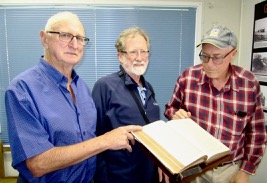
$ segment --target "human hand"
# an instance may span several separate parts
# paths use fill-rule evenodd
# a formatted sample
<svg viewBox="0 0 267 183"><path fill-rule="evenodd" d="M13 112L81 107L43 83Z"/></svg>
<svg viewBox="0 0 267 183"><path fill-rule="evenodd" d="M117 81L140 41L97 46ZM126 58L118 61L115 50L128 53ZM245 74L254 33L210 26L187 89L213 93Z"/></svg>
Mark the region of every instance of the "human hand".
<svg viewBox="0 0 267 183"><path fill-rule="evenodd" d="M165 183L171 183L169 181L169 177L159 168L158 167L159 181L160 182L162 182L163 178L164 175L164 179Z"/></svg>
<svg viewBox="0 0 267 183"><path fill-rule="evenodd" d="M240 170L231 178L231 179L229 183L249 183L249 174L246 173Z"/></svg>
<svg viewBox="0 0 267 183"><path fill-rule="evenodd" d="M104 134L105 139L108 143L110 151L111 150L127 149L130 152L132 152L132 149L130 144L129 143L130 140L132 145L135 142L134 137L130 132L133 131L137 131L142 130L142 127L137 125L127 125L129 126L119 127L117 128Z"/></svg>
<svg viewBox="0 0 267 183"><path fill-rule="evenodd" d="M186 111L183 109L179 109L172 117L172 119L179 119L190 118L191 117L191 113Z"/></svg>

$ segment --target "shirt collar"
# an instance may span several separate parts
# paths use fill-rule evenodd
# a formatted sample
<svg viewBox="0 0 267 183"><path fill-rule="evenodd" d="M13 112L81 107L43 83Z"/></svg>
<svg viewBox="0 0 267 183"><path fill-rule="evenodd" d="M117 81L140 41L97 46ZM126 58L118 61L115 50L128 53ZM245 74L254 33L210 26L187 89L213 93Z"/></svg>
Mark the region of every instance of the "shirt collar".
<svg viewBox="0 0 267 183"><path fill-rule="evenodd" d="M45 72L43 73L47 73L47 77L54 82L61 85L66 87L68 81L67 77L66 77L51 65L45 60L41 56L39 64L40 68ZM71 81L74 82L76 84L79 77L76 72L77 71L73 70L72 75L73 80Z"/></svg>
<svg viewBox="0 0 267 183"><path fill-rule="evenodd" d="M233 66L232 68L232 64L230 64L229 67L231 74L228 80L225 85L224 90L227 91L231 89L236 90L234 91L239 91L239 89L237 79L238 77L235 72ZM209 83L211 83L211 79L207 76L202 66L200 77L199 75L199 85L203 85L205 83L211 84Z"/></svg>

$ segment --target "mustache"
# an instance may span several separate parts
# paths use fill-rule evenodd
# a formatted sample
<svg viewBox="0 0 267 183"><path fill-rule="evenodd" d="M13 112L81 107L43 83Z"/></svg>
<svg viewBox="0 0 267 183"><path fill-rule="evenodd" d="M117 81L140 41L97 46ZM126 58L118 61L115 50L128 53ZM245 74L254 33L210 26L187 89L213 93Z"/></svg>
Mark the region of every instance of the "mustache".
<svg viewBox="0 0 267 183"><path fill-rule="evenodd" d="M146 63L143 61L133 61L133 65L144 65Z"/></svg>

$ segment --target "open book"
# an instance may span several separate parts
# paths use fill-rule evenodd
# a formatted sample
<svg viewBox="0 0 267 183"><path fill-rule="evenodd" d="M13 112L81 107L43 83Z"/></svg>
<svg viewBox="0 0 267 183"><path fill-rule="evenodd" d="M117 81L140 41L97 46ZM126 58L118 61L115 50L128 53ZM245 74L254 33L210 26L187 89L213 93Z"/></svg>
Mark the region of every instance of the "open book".
<svg viewBox="0 0 267 183"><path fill-rule="evenodd" d="M202 128L191 119L189 118L183 119L173 120L166 122L159 120L144 126L142 131L138 131L132 132L138 142L139 142L162 163L171 174L179 174L194 167L198 167L197 172L198 174L201 170L201 166L196 166L202 164L207 165L217 161L222 158L229 156L230 152L230 149Z"/></svg>

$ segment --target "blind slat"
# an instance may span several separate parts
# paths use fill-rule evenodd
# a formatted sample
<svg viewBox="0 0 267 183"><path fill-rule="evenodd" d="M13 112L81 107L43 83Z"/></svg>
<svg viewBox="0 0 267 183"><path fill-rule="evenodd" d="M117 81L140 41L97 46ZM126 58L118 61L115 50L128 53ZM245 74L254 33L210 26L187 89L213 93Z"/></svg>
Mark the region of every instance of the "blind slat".
<svg viewBox="0 0 267 183"><path fill-rule="evenodd" d="M44 52L41 43L39 35L40 30L44 29L47 19L52 15L60 11L71 11L77 14L80 18L85 28L86 36L90 38L89 44L85 47L84 56L80 63L75 66L76 71L85 81L91 89L98 78L116 71L120 68L115 47L115 42L120 32L124 29L131 26L138 26L142 28L149 34L151 41L151 50L150 62L145 77L153 86L156 94L156 97L161 109L161 118L165 120L163 113L165 108L165 104L171 97L176 79L181 72L186 68L193 65L194 61L196 13L196 8L146 7L141 7L111 6L107 7L95 6L71 7L65 6L61 7L41 6L38 7L26 6L11 7L5 6L0 7L0 65L1 77L0 84L1 90L0 97L0 116L1 132L0 137L4 143L9 143L7 133L7 126L4 102L4 93L8 85L10 80L23 71L37 64L39 58Z"/></svg>

